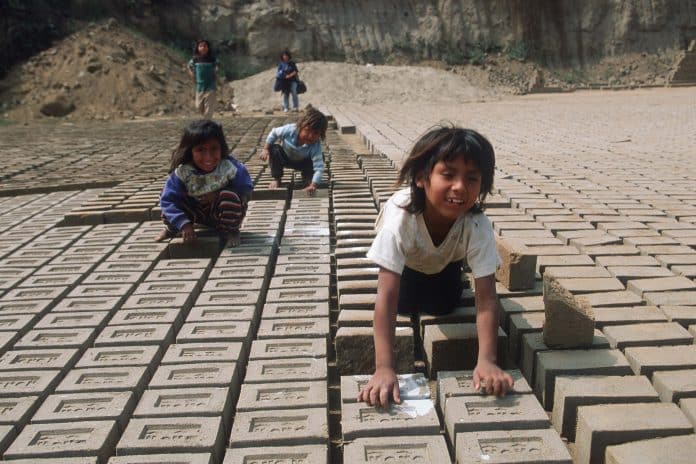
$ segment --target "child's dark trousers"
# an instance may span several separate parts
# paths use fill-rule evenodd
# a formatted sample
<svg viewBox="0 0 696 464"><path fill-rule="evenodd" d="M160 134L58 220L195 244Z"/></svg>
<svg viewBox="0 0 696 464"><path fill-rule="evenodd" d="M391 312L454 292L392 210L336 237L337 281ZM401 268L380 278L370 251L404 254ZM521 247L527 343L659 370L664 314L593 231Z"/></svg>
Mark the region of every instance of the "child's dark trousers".
<svg viewBox="0 0 696 464"><path fill-rule="evenodd" d="M202 224L216 230L221 233L229 233L238 231L245 216L247 207L246 203L242 202L238 194L231 190L222 189L218 193L214 201L209 204L204 204L191 197L186 197L184 201L180 206L191 223ZM179 231L163 216L161 216L169 233L173 235Z"/></svg>
<svg viewBox="0 0 696 464"><path fill-rule="evenodd" d="M278 182L282 179L285 166L301 172L304 185L311 182L314 172L313 163L309 158L298 161L294 161L289 159L284 149L279 144L273 144L269 151L269 163L272 177Z"/></svg>
<svg viewBox="0 0 696 464"><path fill-rule="evenodd" d="M399 296L397 309L399 314L406 315L413 315L417 313L425 313L437 315L448 314L459 305L464 285L461 279L463 261L455 261L446 266L440 273L431 275L422 273L405 266L401 276Z"/></svg>

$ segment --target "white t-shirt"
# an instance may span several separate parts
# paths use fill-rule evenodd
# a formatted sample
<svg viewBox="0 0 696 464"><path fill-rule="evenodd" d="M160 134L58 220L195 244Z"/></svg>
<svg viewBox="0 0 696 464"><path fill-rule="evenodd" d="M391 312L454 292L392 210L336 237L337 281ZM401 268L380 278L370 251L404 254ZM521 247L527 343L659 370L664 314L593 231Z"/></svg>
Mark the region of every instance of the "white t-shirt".
<svg viewBox="0 0 696 464"><path fill-rule="evenodd" d="M492 224L484 214L465 214L457 219L440 245L436 247L433 243L421 214L412 214L399 205L406 205L410 197L410 189L403 189L392 195L380 212L375 224L377 234L366 257L380 266L396 273L401 274L405 266L425 274L435 274L441 272L449 263L463 259L471 269L475 278L483 277L494 273L501 262L497 250Z"/></svg>

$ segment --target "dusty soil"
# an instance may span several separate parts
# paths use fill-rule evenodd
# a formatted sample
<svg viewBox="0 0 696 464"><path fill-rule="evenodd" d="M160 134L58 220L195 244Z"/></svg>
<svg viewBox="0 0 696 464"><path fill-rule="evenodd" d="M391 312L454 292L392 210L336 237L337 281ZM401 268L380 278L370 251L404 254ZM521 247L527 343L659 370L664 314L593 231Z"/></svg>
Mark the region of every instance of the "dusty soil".
<svg viewBox="0 0 696 464"><path fill-rule="evenodd" d="M123 28L114 19L100 24L91 24L13 69L0 84L0 119L22 122L44 119L79 120L107 120L173 115L193 115L193 84L185 69L185 64L189 58ZM310 89L301 98L301 104L339 104L347 102L364 104L462 101L466 102L495 100L508 95L525 93L535 88L571 89L591 84L635 86L664 84L679 55L678 51L667 51L659 55L629 55L611 58L582 69L555 70L516 60L502 53L487 56L482 65L448 66L436 61L410 66L383 66L325 62L298 62L301 77ZM274 70L274 65L265 71L242 80L227 82L221 80L218 87L218 110L223 113L276 110L280 108L280 94L272 92Z"/></svg>

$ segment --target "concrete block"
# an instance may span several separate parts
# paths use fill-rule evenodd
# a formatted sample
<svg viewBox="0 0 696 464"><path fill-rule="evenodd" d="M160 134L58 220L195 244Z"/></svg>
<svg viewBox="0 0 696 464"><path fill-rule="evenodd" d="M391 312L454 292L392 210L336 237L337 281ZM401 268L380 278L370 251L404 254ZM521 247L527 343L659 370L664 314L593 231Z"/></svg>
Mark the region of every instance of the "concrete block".
<svg viewBox="0 0 696 464"><path fill-rule="evenodd" d="M338 329L335 336L336 362L340 375L369 374L374 373L374 344L372 328L354 327L343 327ZM414 348L413 329L399 326L395 331L394 354L393 358L396 364L395 368L397 373L408 373L413 371L414 360Z"/></svg>
<svg viewBox="0 0 696 464"><path fill-rule="evenodd" d="M338 306L340 311L347 310L359 310L372 311L374 308L376 297L376 287L374 292L368 293L343 293L339 295Z"/></svg>
<svg viewBox="0 0 696 464"><path fill-rule="evenodd" d="M687 369L685 370L679 370L659 371L655 372L652 378L653 385L659 394L660 398L663 402L672 402L677 403L683 398L692 398L696 397L696 369Z"/></svg>
<svg viewBox="0 0 696 464"><path fill-rule="evenodd" d="M329 334L329 317L306 317L304 318L266 319L262 319L259 326L257 334L257 339L282 338L328 338Z"/></svg>
<svg viewBox="0 0 696 464"><path fill-rule="evenodd" d="M562 285L561 281L544 274L544 292L545 320L543 328L544 342L547 346L554 348L577 348L591 345L594 332L594 315L590 303L583 297L576 297Z"/></svg>
<svg viewBox="0 0 696 464"><path fill-rule="evenodd" d="M233 449L254 446L264 447L263 446L303 445L312 444L325 445L329 442L327 412L325 408L307 408L300 410L272 410L241 412L236 414L229 443L229 447Z"/></svg>
<svg viewBox="0 0 696 464"><path fill-rule="evenodd" d="M586 350L556 350L537 352L536 374L534 384L534 391L544 407L551 412L554 402L555 380L557 376L562 375L566 376L573 375L612 375L616 376L631 375L631 370L627 360L619 350L607 349L590 349Z"/></svg>
<svg viewBox="0 0 696 464"><path fill-rule="evenodd" d="M229 278L221 279L208 279L203 287L204 292L232 291L240 289L256 291L257 292L261 291L264 287L264 282L263 278L251 278L247 279L238 277L233 279Z"/></svg>
<svg viewBox="0 0 696 464"><path fill-rule="evenodd" d="M246 383L242 385L236 408L237 413L241 412L261 410L295 409L318 408L328 408L327 382L323 380L317 381L311 381L272 383Z"/></svg>
<svg viewBox="0 0 696 464"><path fill-rule="evenodd" d="M181 364L161 365L154 374L148 386L148 389L182 388L204 388L209 387L232 388L234 392L238 390L239 382L239 373L237 363L233 362L226 362L224 363L199 363Z"/></svg>
<svg viewBox="0 0 696 464"><path fill-rule="evenodd" d="M163 364L183 364L197 362L235 362L244 361L243 356L243 345L239 342L233 342L231 343L192 343L176 344L170 345L161 362Z"/></svg>
<svg viewBox="0 0 696 464"><path fill-rule="evenodd" d="M388 408L378 408L362 403L346 403L342 405L341 423L344 441L373 436L377 434L381 436L405 436L438 435L440 427L434 404L429 398L421 400L405 400L398 404L390 403Z"/></svg>
<svg viewBox="0 0 696 464"><path fill-rule="evenodd" d="M97 331L95 328L83 328L67 329L32 329L13 345L15 349L26 349L30 350L44 348L62 348L60 349L75 348L82 349L92 344Z"/></svg>
<svg viewBox="0 0 696 464"><path fill-rule="evenodd" d="M328 373L326 358L289 358L287 359L258 359L249 361L245 378L245 383L267 383L310 380L326 380Z"/></svg>
<svg viewBox="0 0 696 464"><path fill-rule="evenodd" d="M688 464L692 463L696 452L696 435L689 435L648 439L630 442L619 445L606 446L605 459L606 464L627 464L640 462L647 464L656 464L666 462L673 464Z"/></svg>
<svg viewBox="0 0 696 464"><path fill-rule="evenodd" d="M72 289L76 284L83 277L82 274L61 274L59 275L56 274L52 275L36 275L28 277L22 281L18 288L54 287L63 286L67 289Z"/></svg>
<svg viewBox="0 0 696 464"><path fill-rule="evenodd" d="M604 327L603 331L609 341L611 347L622 349L635 346L674 345L692 344L694 337L685 329L677 323L673 322L666 322L662 323L649 323L633 324L610 326Z"/></svg>
<svg viewBox="0 0 696 464"><path fill-rule="evenodd" d="M641 297L630 291L609 291L605 292L590 293L582 295L589 303L592 308L603 307L617 307L644 304Z"/></svg>
<svg viewBox="0 0 696 464"><path fill-rule="evenodd" d="M259 265L257 266L224 267L219 267L217 266L212 269L208 277L210 279L235 279L239 278L262 279L266 276L267 266L265 265Z"/></svg>
<svg viewBox="0 0 696 464"><path fill-rule="evenodd" d="M500 430L459 433L456 437L456 458L458 463L492 463L501 464L526 463L551 464L572 464L572 459L565 445L556 432L551 429L538 429L536 430Z"/></svg>
<svg viewBox="0 0 696 464"><path fill-rule="evenodd" d="M69 288L63 287L31 287L23 288L19 287L8 291L2 296L2 301L14 301L37 300L47 299L54 300L61 298L69 291Z"/></svg>
<svg viewBox="0 0 696 464"><path fill-rule="evenodd" d="M569 440L574 443L577 421L577 407L601 404L637 403L657 402L660 400L656 391L645 376L591 376L557 376L555 384L555 399L551 419L556 431Z"/></svg>
<svg viewBox="0 0 696 464"><path fill-rule="evenodd" d="M256 308L254 305L238 306L221 306L195 306L190 310L186 320L187 323L199 322L228 321L241 321L245 320L250 321L255 318Z"/></svg>
<svg viewBox="0 0 696 464"><path fill-rule="evenodd" d="M509 328L508 333L510 334L508 351L510 357L514 362L518 362L521 356L521 340L524 335L536 332L542 332L545 321L545 312L526 312L524 313L510 315Z"/></svg>
<svg viewBox="0 0 696 464"><path fill-rule="evenodd" d="M501 398L493 396L462 396L449 398L446 403L444 420L447 435L452 443L456 443L456 435L465 432L475 432L497 430L543 429L549 427L550 423L546 413L533 395L508 395Z"/></svg>
<svg viewBox="0 0 696 464"><path fill-rule="evenodd" d="M625 354L635 374L640 375L645 375L650 378L655 371L689 369L696 368L696 346L692 345L679 345L675 346L656 346L630 347L625 349Z"/></svg>
<svg viewBox="0 0 696 464"><path fill-rule="evenodd" d="M195 301L195 306L218 306L222 305L239 306L257 306L259 299L260 291L228 290L227 291L205 292L201 292L197 299Z"/></svg>
<svg viewBox="0 0 696 464"><path fill-rule="evenodd" d="M329 288L328 287L298 288L273 288L269 289L266 298L266 302L270 303L307 302L323 302L329 300Z"/></svg>
<svg viewBox="0 0 696 464"><path fill-rule="evenodd" d="M116 311L113 316L109 321L109 326L134 325L140 325L159 324L172 325L176 331L182 323L182 311L177 308L168 309L164 308L154 308L150 309L124 309Z"/></svg>
<svg viewBox="0 0 696 464"><path fill-rule="evenodd" d="M302 275L329 275L331 271L329 264L298 263L296 264L288 264L276 265L274 273L277 276Z"/></svg>
<svg viewBox="0 0 696 464"><path fill-rule="evenodd" d="M145 388L149 375L146 367L140 366L126 366L124 367L88 368L70 370L62 381L56 388L56 393L74 393L97 392L111 391L115 392L126 391L132 391L138 394Z"/></svg>
<svg viewBox="0 0 696 464"><path fill-rule="evenodd" d="M116 447L116 454L121 455L131 455L161 453L210 453L214 462L219 462L222 458L224 451L224 432L220 417L171 417L169 418L139 418L131 420Z"/></svg>
<svg viewBox="0 0 696 464"><path fill-rule="evenodd" d="M654 306L629 306L627 307L616 307L594 308L595 320L595 326L600 329L612 325L624 325L636 323L668 322L667 318L664 313Z"/></svg>
<svg viewBox="0 0 696 464"><path fill-rule="evenodd" d="M682 326L687 327L696 323L696 306L678 305L664 305L659 308L666 316L668 320L680 323Z"/></svg>
<svg viewBox="0 0 696 464"><path fill-rule="evenodd" d="M0 371L0 387L2 391L3 398L11 398L31 396L38 396L40 401L53 390L60 380L62 373L60 370L33 370L31 371Z"/></svg>
<svg viewBox="0 0 696 464"><path fill-rule="evenodd" d="M0 300L0 315L4 316L22 314L40 314L46 311L49 307L53 305L53 299L43 299L41 300L30 300L8 301Z"/></svg>
<svg viewBox="0 0 696 464"><path fill-rule="evenodd" d="M136 398L130 390L120 392L99 392L64 394L57 394L48 396L32 419L32 424L51 423L78 423L84 421L90 421L107 420L116 422L120 434L123 431L136 404Z"/></svg>
<svg viewBox="0 0 696 464"><path fill-rule="evenodd" d="M229 426L232 410L232 400L229 388L179 388L175 389L164 389L148 390L144 392L133 414L133 418L160 418L183 417L222 417L225 424Z"/></svg>
<svg viewBox="0 0 696 464"><path fill-rule="evenodd" d="M447 399L452 397L467 396L477 396L486 395L485 390L485 382L482 382L482 388L478 390L474 390L473 370L464 370L460 371L441 371L437 373L437 388L436 403L443 416ZM515 369L505 371L512 376L514 383L513 388L507 391L511 395L532 393L532 389L524 378L519 370Z"/></svg>
<svg viewBox="0 0 696 464"><path fill-rule="evenodd" d="M431 398L431 391L426 377L421 373L416 373L412 374L401 374L397 375L400 397L403 400L422 400ZM341 396L342 404L357 402L357 398L360 390L366 385L371 377L371 375L355 375L351 376L341 376Z"/></svg>
<svg viewBox="0 0 696 464"><path fill-rule="evenodd" d="M664 437L674 435L685 435L693 433L693 427L675 404L655 403L633 403L606 405L583 406L578 409L578 423L576 435L576 449L575 462L581 464L603 462L607 446L625 443L644 439Z"/></svg>
<svg viewBox="0 0 696 464"><path fill-rule="evenodd" d="M133 296L142 295L146 295L155 296L161 294L169 295L178 293L185 294L197 293L199 284L198 281L145 281L137 286L133 292Z"/></svg>
<svg viewBox="0 0 696 464"><path fill-rule="evenodd" d="M359 464L365 464L373 462L416 462L426 464L442 463L451 462L445 441L443 436L429 435L410 436L406 439L399 437L390 437L358 438L344 446L344 462Z"/></svg>
<svg viewBox="0 0 696 464"><path fill-rule="evenodd" d="M122 304L120 309L132 309L155 308L164 308L168 309L175 308L186 310L191 307L192 299L190 294L182 293L176 293L174 294L158 294L150 295L140 294L131 296Z"/></svg>
<svg viewBox="0 0 696 464"><path fill-rule="evenodd" d="M297 339L287 338L282 339L256 340L252 342L249 357L250 360L277 359L302 357L325 358L327 355L327 342L326 338L319 338Z"/></svg>
<svg viewBox="0 0 696 464"><path fill-rule="evenodd" d="M75 363L80 354L78 349L40 349L32 350L28 349L26 350L13 350L5 352L0 359L0 371L43 370L55 369L67 372Z"/></svg>
<svg viewBox="0 0 696 464"><path fill-rule="evenodd" d="M296 446L274 446L248 447L227 449L223 464L249 464L256 463L263 464L264 462L273 463L282 463L284 460L289 463L306 464L329 464L328 445L298 445Z"/></svg>
<svg viewBox="0 0 696 464"><path fill-rule="evenodd" d="M143 272L124 271L120 272L111 271L107 272L93 272L86 276L81 282L81 284L91 284L95 285L110 284L136 284L140 282L144 274Z"/></svg>
<svg viewBox="0 0 696 464"><path fill-rule="evenodd" d="M663 292L646 292L642 295L647 303L658 306L673 305L692 305L696 299L696 293L689 291L667 291Z"/></svg>
<svg viewBox="0 0 696 464"><path fill-rule="evenodd" d="M77 423L71 422L65 423L33 424L27 425L3 455L3 459L12 460L18 459L61 458L74 458L86 455L97 456L99 462L104 462L112 455L118 435L116 421L85 421Z"/></svg>
<svg viewBox="0 0 696 464"><path fill-rule="evenodd" d="M663 267L653 266L609 266L607 269L611 274L625 284L630 280L639 279L646 279L664 277L672 277L675 275L668 269ZM633 290L630 287L629 290Z"/></svg>
<svg viewBox="0 0 696 464"><path fill-rule="evenodd" d="M290 254L281 254L277 258L276 266L288 265L303 264L330 264L331 259L329 254L314 254L304 255L300 254L296 255Z"/></svg>
<svg viewBox="0 0 696 464"><path fill-rule="evenodd" d="M429 325L424 328L423 345L429 377L434 380L438 371L445 370L462 370L473 369L476 365L478 357L478 337L476 324L470 323L462 323L458 324L447 324ZM497 345L498 361L500 365L505 365L505 356L507 344L507 335L498 327Z"/></svg>
<svg viewBox="0 0 696 464"><path fill-rule="evenodd" d="M97 347L114 346L145 345L167 345L173 341L173 324L150 324L148 325L109 325L105 327L95 341L93 345Z"/></svg>
<svg viewBox="0 0 696 464"><path fill-rule="evenodd" d="M509 325L510 317L515 314L533 312L544 312L544 304L542 296L521 296L519 297L500 298L501 316L501 325L505 331L509 331Z"/></svg>
<svg viewBox="0 0 696 464"><path fill-rule="evenodd" d="M86 297L84 298L64 298L57 303L51 310L51 312L67 312L90 311L106 311L110 313L114 311L118 308L121 301L121 297Z"/></svg>
<svg viewBox="0 0 696 464"><path fill-rule="evenodd" d="M178 332L176 340L177 343L214 342L243 342L247 347L251 339L251 321L215 321L213 322L195 322L185 323Z"/></svg>
<svg viewBox="0 0 696 464"><path fill-rule="evenodd" d="M511 290L525 289L534 287L536 263L536 255L530 253L525 245L517 240L510 238L496 238L497 250L501 258L502 264L496 271L496 279L506 287Z"/></svg>
<svg viewBox="0 0 696 464"><path fill-rule="evenodd" d="M105 347L91 348L87 349L75 366L77 368L104 368L113 367L144 366L151 375L161 356L160 347L154 345L146 346L134 346L112 347Z"/></svg>
<svg viewBox="0 0 696 464"><path fill-rule="evenodd" d="M297 302L293 303L267 303L263 306L262 315L263 319L305 318L310 317L329 317L329 310L328 301L319 302L301 303Z"/></svg>
<svg viewBox="0 0 696 464"><path fill-rule="evenodd" d="M101 329L106 323L109 313L106 311L83 311L79 312L49 312L38 321L33 329L51 329L72 328L85 327Z"/></svg>
<svg viewBox="0 0 696 464"><path fill-rule="evenodd" d="M153 269L156 270L184 270L203 269L208 270L212 263L210 259L197 259L171 259L161 260L157 262Z"/></svg>
<svg viewBox="0 0 696 464"><path fill-rule="evenodd" d="M131 291L134 285L129 283L124 284L109 284L77 285L67 296L70 298L93 297L113 297L120 298L121 300L131 293Z"/></svg>
<svg viewBox="0 0 696 464"><path fill-rule="evenodd" d="M5 397L0 400L0 425L7 426L14 426L17 430L21 430L29 421L40 404L39 396L24 396L22 397Z"/></svg>

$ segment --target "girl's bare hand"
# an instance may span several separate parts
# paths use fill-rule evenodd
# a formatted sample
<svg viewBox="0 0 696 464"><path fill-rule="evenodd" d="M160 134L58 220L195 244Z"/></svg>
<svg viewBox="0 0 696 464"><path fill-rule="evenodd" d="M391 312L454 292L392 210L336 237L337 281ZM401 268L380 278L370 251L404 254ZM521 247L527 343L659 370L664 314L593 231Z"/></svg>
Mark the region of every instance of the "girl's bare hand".
<svg viewBox="0 0 696 464"><path fill-rule="evenodd" d="M474 389L479 391L483 383L487 394L495 394L495 396L504 396L508 390L512 389L514 382L511 376L498 367L495 363L487 361L479 361L473 372Z"/></svg>
<svg viewBox="0 0 696 464"><path fill-rule="evenodd" d="M188 223L183 226L181 230L184 243L189 243L196 239L196 234L193 227L192 223Z"/></svg>
<svg viewBox="0 0 696 464"><path fill-rule="evenodd" d="M398 381L394 369L384 367L382 368L377 368L375 372L366 385L360 391L357 398L358 402L365 402L371 406L380 406L385 408L389 407L390 395L393 399L394 403L401 404Z"/></svg>

